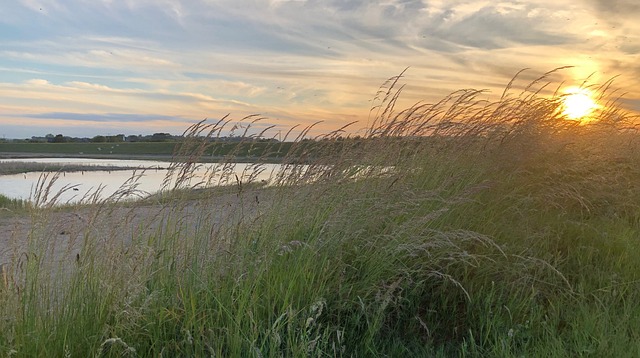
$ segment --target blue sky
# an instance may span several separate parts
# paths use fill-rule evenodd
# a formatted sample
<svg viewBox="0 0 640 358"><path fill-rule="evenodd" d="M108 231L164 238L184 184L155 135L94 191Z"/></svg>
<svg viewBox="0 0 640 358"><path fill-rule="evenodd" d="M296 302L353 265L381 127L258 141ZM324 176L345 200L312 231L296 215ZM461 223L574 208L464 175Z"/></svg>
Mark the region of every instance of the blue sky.
<svg viewBox="0 0 640 358"><path fill-rule="evenodd" d="M517 71L530 67L523 80L564 65L576 66L556 74L555 80L575 85L594 72L591 81L598 83L618 75L615 84L627 93L624 105L640 111L640 11L637 0L544 0L520 1L396 0L376 1L354 0L275 0L267 1L219 0L20 0L5 2L0 9L0 135L9 138L23 138L51 133L78 136L105 134L144 134L158 132L182 133L190 124L205 118L216 120L227 114L237 121L250 114L265 115L264 125L273 124L282 129L322 121L319 131L329 131L357 119L354 129L365 127L371 99L383 81L407 68L405 102L437 101L454 90L465 88L487 89L496 97Z"/></svg>

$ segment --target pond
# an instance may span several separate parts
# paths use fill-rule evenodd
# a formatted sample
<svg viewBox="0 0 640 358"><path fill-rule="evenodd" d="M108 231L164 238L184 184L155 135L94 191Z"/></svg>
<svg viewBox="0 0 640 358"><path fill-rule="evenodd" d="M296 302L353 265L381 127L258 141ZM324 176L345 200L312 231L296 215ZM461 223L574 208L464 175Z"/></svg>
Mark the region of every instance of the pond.
<svg viewBox="0 0 640 358"><path fill-rule="evenodd" d="M262 164L240 163L221 164L217 163L196 163L194 168L186 173L181 173L180 167L170 170L171 163L155 161L77 158L26 158L22 159L2 159L0 162L27 163L45 163L58 166L64 165L111 166L119 170L108 170L65 172L36 172L8 175L0 175L0 194L13 199L23 199L42 204L57 196L56 202L61 204L86 201L91 197L102 199L121 194L123 198L135 198L177 187L200 187L233 184L239 180L243 183L256 182L268 183L274 174L282 167L278 164ZM129 167L129 170L122 170L122 167Z"/></svg>

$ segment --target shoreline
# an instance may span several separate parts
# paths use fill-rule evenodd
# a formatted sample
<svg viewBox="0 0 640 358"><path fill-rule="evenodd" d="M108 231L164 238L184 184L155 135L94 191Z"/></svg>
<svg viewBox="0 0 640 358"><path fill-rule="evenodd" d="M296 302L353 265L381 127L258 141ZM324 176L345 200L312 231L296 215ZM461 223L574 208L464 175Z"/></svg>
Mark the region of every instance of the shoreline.
<svg viewBox="0 0 640 358"><path fill-rule="evenodd" d="M41 163L32 162L16 163L4 163L0 162L0 176L9 175L23 174L37 172L56 172L67 173L89 171L117 171L136 170L136 167L122 166L93 165L71 164ZM160 169L165 170L169 167L159 167L150 169Z"/></svg>
<svg viewBox="0 0 640 358"><path fill-rule="evenodd" d="M171 162L174 158L172 155L152 154L77 154L55 153L42 153L20 152L0 152L0 160L5 159L18 159L41 158L74 158L97 159L111 159L134 160L150 160Z"/></svg>
<svg viewBox="0 0 640 358"><path fill-rule="evenodd" d="M177 161L181 162L190 159L187 155L178 157L172 155L156 154L77 154L55 153L42 153L20 152L0 152L0 161L4 159L18 159L41 158L67 158L100 159L140 160L158 161L172 163ZM265 163L281 163L283 158L279 157L268 158L252 157L233 157L231 162L229 157L221 156L203 156L198 158L198 162L205 163L227 162L244 163L254 163L258 162Z"/></svg>

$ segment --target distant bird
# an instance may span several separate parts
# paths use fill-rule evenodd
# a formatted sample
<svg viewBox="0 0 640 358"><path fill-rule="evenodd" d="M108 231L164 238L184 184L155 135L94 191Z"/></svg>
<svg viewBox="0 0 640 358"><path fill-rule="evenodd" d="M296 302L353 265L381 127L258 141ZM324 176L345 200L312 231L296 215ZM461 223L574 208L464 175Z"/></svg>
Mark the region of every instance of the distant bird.
<svg viewBox="0 0 640 358"><path fill-rule="evenodd" d="M73 190L74 191L79 191L79 189L74 187Z"/></svg>

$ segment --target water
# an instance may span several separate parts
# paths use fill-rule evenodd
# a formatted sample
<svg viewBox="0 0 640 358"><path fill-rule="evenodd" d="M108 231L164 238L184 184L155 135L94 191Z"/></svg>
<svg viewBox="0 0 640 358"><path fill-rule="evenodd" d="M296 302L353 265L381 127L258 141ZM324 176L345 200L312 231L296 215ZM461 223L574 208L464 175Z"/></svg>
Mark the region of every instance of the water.
<svg viewBox="0 0 640 358"><path fill-rule="evenodd" d="M170 163L166 162L133 160L75 158L29 158L27 159L4 159L0 162L30 162L69 165L67 164L124 167L132 167L130 170L68 172L59 174L34 172L30 173L10 175L0 175L0 194L10 198L21 199L36 201L36 192L39 184L43 187L50 187L49 194L47 200L40 198L39 203L49 200L58 193L57 203L76 203L94 194L97 198L103 199L113 195L127 183L131 182L134 175L140 176L136 181L136 192L131 195L125 195L125 198L133 198L159 192L162 188L169 178L169 184L164 186L165 190L176 185L177 171L169 172L168 168ZM201 163L192 173L190 180L181 183L180 187L199 187L230 184L236 183L240 179L243 183L254 182L268 182L274 173L281 169L279 164L257 164L237 163L225 167L221 164ZM38 191L43 194L43 189Z"/></svg>
<svg viewBox="0 0 640 358"><path fill-rule="evenodd" d="M94 165L118 167L145 168L168 167L170 163L165 161L135 160L105 159L79 158L12 158L8 159L0 159L0 163L39 163L63 165Z"/></svg>

